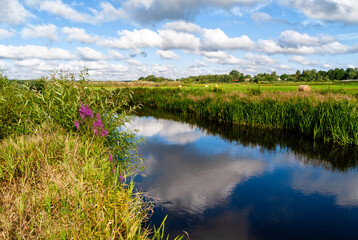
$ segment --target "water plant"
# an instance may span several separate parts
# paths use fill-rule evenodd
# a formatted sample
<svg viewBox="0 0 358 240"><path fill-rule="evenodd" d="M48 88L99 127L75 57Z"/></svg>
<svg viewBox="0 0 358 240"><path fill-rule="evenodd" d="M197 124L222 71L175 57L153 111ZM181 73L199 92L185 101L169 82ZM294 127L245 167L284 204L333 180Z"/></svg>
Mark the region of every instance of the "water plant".
<svg viewBox="0 0 358 240"><path fill-rule="evenodd" d="M88 83L86 70L80 74L80 80L76 82L73 74L61 72L51 74L49 78L43 78L43 87L40 91L28 85L15 82L1 81L0 94L0 237L6 239L82 239L86 238L103 239L164 239L162 232L165 225L153 231L147 221L153 208L150 203L144 203L141 193L135 190L134 182L126 179L131 170L141 166L141 159L136 151L138 141L133 132L119 130L129 118L128 114L136 108L126 106L131 93L118 90L94 89Z"/></svg>
<svg viewBox="0 0 358 240"><path fill-rule="evenodd" d="M181 91L169 88L164 89L136 88L130 88L134 93L130 103L137 104L142 104L149 107L174 111L186 114L194 114L213 121L248 126L253 126L263 128L277 128L294 130L310 136L315 139L342 144L351 144L358 145L358 116L357 109L358 103L355 97L346 95L332 94L323 95L314 92L310 93L287 93L281 92L261 93L258 95L251 92L247 94L234 92L219 92L213 93L201 88L187 88Z"/></svg>

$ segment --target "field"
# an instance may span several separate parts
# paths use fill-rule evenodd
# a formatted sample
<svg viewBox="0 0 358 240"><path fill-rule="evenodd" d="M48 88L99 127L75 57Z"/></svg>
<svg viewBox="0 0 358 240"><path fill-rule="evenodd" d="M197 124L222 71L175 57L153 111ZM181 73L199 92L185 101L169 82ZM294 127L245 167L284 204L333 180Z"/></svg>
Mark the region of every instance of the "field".
<svg viewBox="0 0 358 240"><path fill-rule="evenodd" d="M245 93L252 88L260 88L261 92L284 92L297 91L298 85L309 85L314 92L331 92L345 94L358 94L358 81L347 81L325 82L287 82L265 83L252 83L248 82L238 83L221 83L217 84L213 83L209 84L196 84L192 83L174 82L157 82L134 81L132 82L93 82L93 85L97 88L103 87L108 89L125 88L147 87L152 88L157 87L166 88L177 87L181 85L183 89L189 88L192 89L205 89L205 85L209 88L213 88L217 85L225 92L230 92L235 91Z"/></svg>

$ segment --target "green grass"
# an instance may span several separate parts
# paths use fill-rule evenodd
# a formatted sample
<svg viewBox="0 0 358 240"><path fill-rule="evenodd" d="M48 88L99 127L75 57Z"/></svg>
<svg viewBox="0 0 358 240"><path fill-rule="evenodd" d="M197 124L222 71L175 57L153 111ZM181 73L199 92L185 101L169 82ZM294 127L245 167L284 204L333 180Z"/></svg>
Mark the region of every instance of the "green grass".
<svg viewBox="0 0 358 240"><path fill-rule="evenodd" d="M332 91L326 91L322 92L323 85L319 85L319 90L310 92L274 91L265 91L262 86L255 85L255 92L246 90L246 92L234 91L234 86L231 84L227 86L221 84L217 89L210 86L206 88L201 86L176 88L132 88L133 94L132 104L143 104L144 106L197 115L212 121L266 128L271 128L292 129L311 136L315 139L342 144L358 144L358 125L357 100L354 95L336 94ZM288 88L293 86L284 86Z"/></svg>
<svg viewBox="0 0 358 240"><path fill-rule="evenodd" d="M151 204L143 201L142 194L138 192L129 177L134 169L141 167L142 160L137 153L137 141L133 132L117 131L129 119L128 115L135 109L126 105L132 93L118 90L112 91L104 89L96 90L84 79L78 82L73 81L70 74L60 72L59 76L55 74L48 80L42 80L33 86L10 82L0 76L0 238L9 239L164 239L164 222L156 231L149 226L148 219L153 210ZM82 117L79 108L86 105L91 112ZM85 79L86 73L81 73ZM120 177L124 177L123 183ZM77 121L78 127L74 126Z"/></svg>

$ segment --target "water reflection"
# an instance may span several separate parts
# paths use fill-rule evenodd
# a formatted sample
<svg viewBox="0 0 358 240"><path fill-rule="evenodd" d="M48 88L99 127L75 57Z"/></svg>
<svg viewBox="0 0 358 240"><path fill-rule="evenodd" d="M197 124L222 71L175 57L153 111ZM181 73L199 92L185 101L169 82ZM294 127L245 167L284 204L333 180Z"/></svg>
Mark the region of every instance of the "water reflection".
<svg viewBox="0 0 358 240"><path fill-rule="evenodd" d="M232 160L229 155L224 153L208 156L204 160L201 154L196 151L189 151L195 146L189 145L186 146L161 144L157 143L153 144L149 142L141 147L141 151L149 159L146 173L148 177L141 185L144 189L149 189L149 195L164 202L166 208L178 211L184 211L194 214L222 203L236 185L252 176L258 175L264 171L265 165L262 161L243 159Z"/></svg>
<svg viewBox="0 0 358 240"><path fill-rule="evenodd" d="M249 128L243 129L238 127L217 125L198 121L199 127L191 123L185 123L151 117L139 117L134 120L131 127L139 129L139 133L147 138L147 142L140 146L140 152L145 159L146 169L136 180L141 189L148 192L152 198L159 201L152 220L157 226L168 213L167 230L172 234L179 234L181 230L188 231L191 239L345 239L355 239L358 235L355 227L358 223L358 195L357 148L319 144L304 136L272 131L259 131ZM177 118L173 114L166 118Z"/></svg>
<svg viewBox="0 0 358 240"><path fill-rule="evenodd" d="M259 147L265 150L274 151L278 149L284 149L296 155L298 160L302 161L303 163L323 167L335 171L345 171L349 169L355 169L358 165L358 147L354 146L327 144L315 141L311 138L295 132L291 132L276 130L261 129L232 125L227 125L211 122L195 117L188 115L180 115L158 110L153 110L148 108L138 112L138 116L152 116L155 118L166 119L184 123L189 126L191 124L197 127L205 133L218 136L226 141L249 147Z"/></svg>

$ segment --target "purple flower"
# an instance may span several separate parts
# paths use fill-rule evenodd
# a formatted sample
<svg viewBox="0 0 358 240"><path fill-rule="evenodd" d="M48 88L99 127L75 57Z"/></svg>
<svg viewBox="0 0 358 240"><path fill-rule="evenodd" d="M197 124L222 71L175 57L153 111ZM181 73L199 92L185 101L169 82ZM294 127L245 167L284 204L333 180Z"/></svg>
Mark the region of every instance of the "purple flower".
<svg viewBox="0 0 358 240"><path fill-rule="evenodd" d="M111 154L109 152L109 159L112 163L113 159L113 158Z"/></svg>
<svg viewBox="0 0 358 240"><path fill-rule="evenodd" d="M77 121L75 121L74 124L77 129L79 129L79 122Z"/></svg>
<svg viewBox="0 0 358 240"><path fill-rule="evenodd" d="M101 136L105 136L104 137L108 135L108 130L104 128L103 130L102 128L102 131Z"/></svg>
<svg viewBox="0 0 358 240"><path fill-rule="evenodd" d="M123 178L120 172L119 171L119 176L121 183L123 182Z"/></svg>
<svg viewBox="0 0 358 240"><path fill-rule="evenodd" d="M79 110L80 117L83 119L87 116L92 119L93 115L93 113L87 104L83 104L81 101L80 105L81 103L81 106Z"/></svg>

